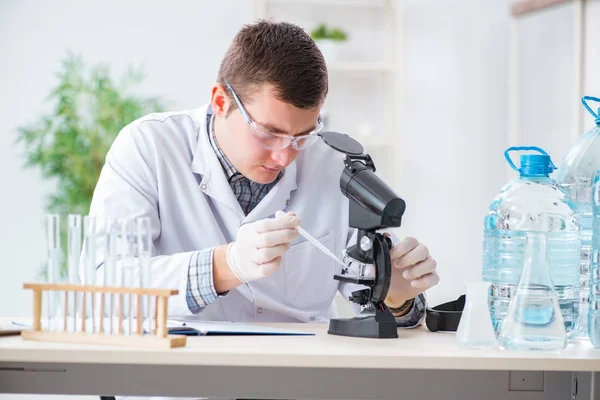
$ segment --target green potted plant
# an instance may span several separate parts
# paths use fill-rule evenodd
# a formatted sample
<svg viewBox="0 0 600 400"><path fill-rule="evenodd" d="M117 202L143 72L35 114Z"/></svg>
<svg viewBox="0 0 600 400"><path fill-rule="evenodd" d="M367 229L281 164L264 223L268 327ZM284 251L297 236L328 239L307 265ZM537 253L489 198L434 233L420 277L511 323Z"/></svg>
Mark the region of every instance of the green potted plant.
<svg viewBox="0 0 600 400"><path fill-rule="evenodd" d="M339 61L341 48L348 40L348 34L340 28L329 28L326 24L322 23L310 32L310 36L318 45L326 61Z"/></svg>
<svg viewBox="0 0 600 400"><path fill-rule="evenodd" d="M69 52L62 62L62 68L58 75L58 82L51 92L48 99L53 102L52 111L31 124L19 128L17 142L22 143L25 149L25 167L40 168L43 178L55 180L56 190L48 196L46 203L46 212L64 215L71 213L84 215L88 213L94 189L105 160L105 156L117 134L125 125L142 116L152 112L161 111L164 107L157 98L137 96L133 92L133 87L140 84L144 78L141 68L130 68L123 78L121 84L117 85L110 76L110 69L105 64L98 64L88 69L82 61L81 57ZM61 221L63 253L62 276L66 275L66 218ZM46 273L43 268L42 277Z"/></svg>

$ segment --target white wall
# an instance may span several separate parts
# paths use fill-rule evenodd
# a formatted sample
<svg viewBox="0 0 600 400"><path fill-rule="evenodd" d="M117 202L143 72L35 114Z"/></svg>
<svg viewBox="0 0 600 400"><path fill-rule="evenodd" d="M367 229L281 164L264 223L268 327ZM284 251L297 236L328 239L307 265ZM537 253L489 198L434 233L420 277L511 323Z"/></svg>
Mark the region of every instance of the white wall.
<svg viewBox="0 0 600 400"><path fill-rule="evenodd" d="M583 134L594 126L593 118L583 107L580 100L582 95L598 96L600 92L600 76L597 72L600 66L600 57L596 42L600 29L597 22L600 17L600 0L589 0L584 2L582 26L578 24L578 16L580 12L580 2L569 2L519 17L517 22L519 43L518 48L519 69L515 79L518 84L515 98L518 102L518 107L515 137L520 144L535 144L547 150L555 163L559 166L567 150L576 137ZM583 63L581 71L578 61L580 40L583 40L581 59Z"/></svg>
<svg viewBox="0 0 600 400"><path fill-rule="evenodd" d="M586 11L584 41L584 68L583 75L584 79L583 94L591 96L600 97L600 51L598 51L598 37L600 37L600 9L600 0L588 0L586 3ZM586 110L584 113L582 130L590 129L593 125L593 118Z"/></svg>
<svg viewBox="0 0 600 400"><path fill-rule="evenodd" d="M31 314L31 295L21 288L22 282L32 280L44 261L43 198L52 188L52 184L41 180L36 170L21 170L23 159L20 148L13 145L17 127L36 120L49 110L50 105L42 102L56 82L54 75L60 68L60 59L65 56L67 48L80 53L89 64L101 61L113 66L117 79L127 65L144 63L147 77L142 90L148 94L160 95L169 100L171 109L194 108L206 102L217 73L221 57L241 24L250 22L252 18L252 3L244 0L221 2L175 1L170 2L122 1L115 0L87 2L64 0L54 2L9 0L0 2L0 74L2 81L0 92L0 166L3 187L0 202L2 226L0 237L0 253L3 257L0 269L0 316Z"/></svg>
<svg viewBox="0 0 600 400"><path fill-rule="evenodd" d="M559 166L574 137L576 111L580 112L579 91L575 86L576 78L576 20L577 6L576 2L568 2L517 18L518 34L519 42L517 48L519 69L517 74L518 90L516 99L518 103L518 120L516 134L518 145L535 145L541 147L549 153L554 163Z"/></svg>
<svg viewBox="0 0 600 400"><path fill-rule="evenodd" d="M429 291L429 300L433 305L456 298L465 291L463 281L480 277L483 221L489 204L505 181L505 162L503 156L507 141L507 129L508 13L508 1L501 0L487 1L470 0L454 1L424 0L406 0L404 10L404 95L400 135L402 168L399 192L407 201L407 210L402 232L416 237L428 245L437 260L441 281L437 287Z"/></svg>

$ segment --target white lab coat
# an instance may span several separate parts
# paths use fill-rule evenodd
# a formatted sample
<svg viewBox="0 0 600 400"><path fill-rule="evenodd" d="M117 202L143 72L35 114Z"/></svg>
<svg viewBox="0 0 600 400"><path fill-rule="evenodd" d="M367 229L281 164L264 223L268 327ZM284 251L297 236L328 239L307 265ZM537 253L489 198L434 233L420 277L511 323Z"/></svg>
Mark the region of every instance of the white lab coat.
<svg viewBox="0 0 600 400"><path fill-rule="evenodd" d="M191 111L151 114L128 125L119 134L107 155L92 201L90 213L100 218L122 218L142 211L151 218L154 253L152 260L152 286L178 289L180 294L169 299L169 318L213 320L268 322L300 322L325 321L336 316L333 298L339 289L345 298L360 286L334 280L333 275L340 272L341 267L300 236L294 240L279 269L269 277L238 286L196 315L191 313L185 300L189 261L193 252L233 241L241 224L275 216L276 210L293 211L299 216L302 227L314 236L335 254L341 255L354 231L348 227L349 200L340 192L339 181L344 166L341 155L320 141L301 153L285 170L283 177L249 215L245 216L227 181L225 174L210 144L206 124L207 105ZM98 248L98 265L103 261L103 250ZM100 265L98 279L102 279L103 269Z"/></svg>

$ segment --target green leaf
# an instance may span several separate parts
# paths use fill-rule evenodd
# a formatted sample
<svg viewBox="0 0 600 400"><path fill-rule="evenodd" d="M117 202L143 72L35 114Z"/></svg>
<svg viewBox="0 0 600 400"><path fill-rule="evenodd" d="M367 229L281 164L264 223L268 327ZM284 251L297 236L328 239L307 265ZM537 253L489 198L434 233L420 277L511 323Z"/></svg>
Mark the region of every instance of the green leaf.
<svg viewBox="0 0 600 400"><path fill-rule="evenodd" d="M109 67L102 63L87 67L80 56L68 50L67 55L61 61L61 68L56 75L57 81L46 99L52 103L52 112L47 115L40 116L35 122L17 128L15 143L25 148L23 167L39 169L44 178L57 181L56 190L46 198L46 211L64 214L73 213L88 214L94 189L108 151L119 131L130 122L150 113L163 111L165 107L160 98L150 97L134 96L135 88L143 82L144 76L143 67L129 67L117 86L111 76ZM65 235L61 243L67 243ZM62 272L66 271L65 264Z"/></svg>
<svg viewBox="0 0 600 400"><path fill-rule="evenodd" d="M316 41L319 40L328 39L338 41L344 41L348 40L348 36L346 32L345 32L339 28L328 29L327 24L319 24L310 34L311 38Z"/></svg>

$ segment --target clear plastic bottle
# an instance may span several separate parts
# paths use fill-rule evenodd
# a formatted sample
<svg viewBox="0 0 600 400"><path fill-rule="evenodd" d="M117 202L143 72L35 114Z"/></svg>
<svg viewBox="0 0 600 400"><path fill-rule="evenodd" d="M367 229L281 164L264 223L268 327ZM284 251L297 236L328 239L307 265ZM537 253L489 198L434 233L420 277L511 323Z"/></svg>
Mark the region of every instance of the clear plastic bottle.
<svg viewBox="0 0 600 400"><path fill-rule="evenodd" d="M511 147L505 151L505 157L510 166L519 172L519 177L508 182L492 202L484 222L483 268L483 280L490 282L489 308L496 335L500 332L509 304L511 296L517 286L524 262L524 255L526 231L548 232L548 257L552 279L559 302L567 334L574 332L578 316L579 294L579 267L580 251L579 226L573 204L570 199L554 180L549 176L555 168L548 154L538 147ZM510 158L510 151L535 150L542 154L521 154L520 159L520 167L516 167Z"/></svg>
<svg viewBox="0 0 600 400"><path fill-rule="evenodd" d="M596 173L593 185L593 218L592 263L590 276L589 297L588 332L590 341L596 348L600 348L600 259L600 170Z"/></svg>
<svg viewBox="0 0 600 400"><path fill-rule="evenodd" d="M592 247L592 185L595 173L600 167L600 117L590 109L587 100L600 101L600 99L586 96L582 98L583 105L594 117L597 126L578 138L571 146L556 174L555 179L573 200L580 225L581 248L580 263L580 317L576 334L580 337L587 337L587 313L589 302L589 283Z"/></svg>

